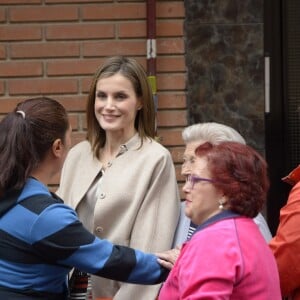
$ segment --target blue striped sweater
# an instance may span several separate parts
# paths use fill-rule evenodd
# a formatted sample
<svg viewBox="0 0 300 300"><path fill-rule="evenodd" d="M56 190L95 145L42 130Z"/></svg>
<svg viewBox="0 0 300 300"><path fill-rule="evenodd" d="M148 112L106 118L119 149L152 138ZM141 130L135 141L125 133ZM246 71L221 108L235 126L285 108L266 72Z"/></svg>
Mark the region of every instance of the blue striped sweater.
<svg viewBox="0 0 300 300"><path fill-rule="evenodd" d="M157 262L156 256L126 247L114 245L108 241L99 239L86 230L78 219L76 212L64 204L62 200L48 191L47 187L37 180L30 177L22 190L8 193L0 199L0 299L67 299L67 275L73 266L85 272L112 279L129 283L146 284L155 284L164 280L168 273Z"/></svg>

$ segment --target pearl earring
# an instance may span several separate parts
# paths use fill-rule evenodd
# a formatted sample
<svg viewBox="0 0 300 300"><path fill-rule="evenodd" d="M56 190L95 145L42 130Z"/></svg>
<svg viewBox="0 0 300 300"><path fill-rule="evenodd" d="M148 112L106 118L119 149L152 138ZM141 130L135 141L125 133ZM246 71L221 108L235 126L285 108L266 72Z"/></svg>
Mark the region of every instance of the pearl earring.
<svg viewBox="0 0 300 300"><path fill-rule="evenodd" d="M222 210L224 209L223 203L220 199L219 201L219 209Z"/></svg>

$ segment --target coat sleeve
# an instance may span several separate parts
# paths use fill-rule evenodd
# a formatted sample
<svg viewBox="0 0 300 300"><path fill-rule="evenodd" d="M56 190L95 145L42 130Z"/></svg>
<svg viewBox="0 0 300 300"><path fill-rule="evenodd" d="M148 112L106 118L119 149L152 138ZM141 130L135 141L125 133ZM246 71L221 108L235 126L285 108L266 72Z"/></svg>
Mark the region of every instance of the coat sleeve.
<svg viewBox="0 0 300 300"><path fill-rule="evenodd" d="M146 194L135 220L131 236L130 247L141 249L153 253L166 250L171 249L174 235L178 221L180 210L180 199L174 166L170 155L165 155L156 165L153 171L151 183L148 188L148 193ZM121 286L113 300L133 299L154 300L157 296L161 285L149 287L125 284L121 284Z"/></svg>
<svg viewBox="0 0 300 300"><path fill-rule="evenodd" d="M287 203L280 211L280 222L275 236L270 242L270 247L276 259L280 278L281 290L283 295L286 296L290 295L294 290L300 287L300 231L299 223L300 217L300 182L294 186L289 195Z"/></svg>
<svg viewBox="0 0 300 300"><path fill-rule="evenodd" d="M127 247L113 244L106 240L97 238L83 227L82 223L78 219L76 213L70 208L62 204L54 204L45 209L36 220L31 230L31 242L38 253L51 263L70 267L76 267L81 270L95 275L115 280L132 283L145 284L155 284L164 280L168 273L158 263L155 255L146 253Z"/></svg>

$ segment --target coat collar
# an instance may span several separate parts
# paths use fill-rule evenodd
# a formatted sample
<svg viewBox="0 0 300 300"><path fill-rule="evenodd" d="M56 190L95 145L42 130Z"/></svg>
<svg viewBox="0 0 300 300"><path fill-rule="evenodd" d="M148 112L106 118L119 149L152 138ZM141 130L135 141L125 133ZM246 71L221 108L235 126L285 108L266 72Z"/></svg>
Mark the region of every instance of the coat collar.
<svg viewBox="0 0 300 300"><path fill-rule="evenodd" d="M197 232L204 229L205 228L212 224L225 219L231 218L235 218L240 217L240 215L234 212L227 210L225 210L213 216L198 226L191 237Z"/></svg>
<svg viewBox="0 0 300 300"><path fill-rule="evenodd" d="M89 151L85 157L84 162L84 166L82 166L80 176L76 176L73 183L72 192L72 196L70 200L72 207L76 208L96 178L99 174L103 167L102 163L94 156L90 147L89 146ZM120 145L120 149L117 157L125 153L129 150L139 149L137 148L140 146L141 140L137 132L129 141L124 144Z"/></svg>

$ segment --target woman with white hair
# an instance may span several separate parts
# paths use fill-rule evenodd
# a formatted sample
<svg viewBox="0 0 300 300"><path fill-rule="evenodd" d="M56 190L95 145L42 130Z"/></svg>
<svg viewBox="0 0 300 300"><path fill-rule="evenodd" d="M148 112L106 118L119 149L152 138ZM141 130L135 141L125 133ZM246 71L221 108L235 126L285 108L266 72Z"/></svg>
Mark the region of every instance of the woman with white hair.
<svg viewBox="0 0 300 300"><path fill-rule="evenodd" d="M186 146L184 153L182 169L181 171L182 175L187 176L191 174L195 159L195 149L200 145L206 142L210 143L213 145L217 145L223 142L235 142L243 144L246 144L245 139L233 128L226 125L214 122L207 122L205 123L198 123L185 128L182 133L182 137ZM181 213L180 218L175 235L173 243L173 246L181 245L185 241L191 236L196 226L185 216L184 211L185 202L181 202ZM271 241L272 235L262 214L260 212L254 219L266 241L267 242Z"/></svg>

